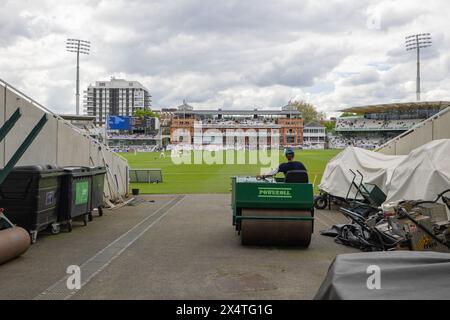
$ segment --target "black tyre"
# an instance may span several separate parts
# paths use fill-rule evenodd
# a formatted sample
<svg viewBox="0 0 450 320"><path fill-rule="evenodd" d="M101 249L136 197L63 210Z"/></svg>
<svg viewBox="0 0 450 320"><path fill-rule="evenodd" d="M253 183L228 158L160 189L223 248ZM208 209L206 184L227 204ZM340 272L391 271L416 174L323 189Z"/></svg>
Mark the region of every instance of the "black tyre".
<svg viewBox="0 0 450 320"><path fill-rule="evenodd" d="M89 222L93 221L93 217L92 212L89 212L88 214L88 218Z"/></svg>
<svg viewBox="0 0 450 320"><path fill-rule="evenodd" d="M308 248L310 246L311 242L311 236L308 241L303 245L301 246L304 248Z"/></svg>
<svg viewBox="0 0 450 320"><path fill-rule="evenodd" d="M67 223L67 230L68 232L72 232L73 228L72 223L71 221Z"/></svg>
<svg viewBox="0 0 450 320"><path fill-rule="evenodd" d="M87 226L88 222L88 218L89 220L88 215L89 214L84 214L83 217L83 225L86 226Z"/></svg>
<svg viewBox="0 0 450 320"><path fill-rule="evenodd" d="M316 197L314 201L314 207L317 209L322 210L326 208L328 204L328 200L326 195L321 195L317 197Z"/></svg>
<svg viewBox="0 0 450 320"><path fill-rule="evenodd" d="M98 214L100 217L103 216L103 208L102 207L98 207Z"/></svg>
<svg viewBox="0 0 450 320"><path fill-rule="evenodd" d="M49 228L52 235L55 235L60 233L60 225L58 224L54 224L56 225L50 225L50 228Z"/></svg>

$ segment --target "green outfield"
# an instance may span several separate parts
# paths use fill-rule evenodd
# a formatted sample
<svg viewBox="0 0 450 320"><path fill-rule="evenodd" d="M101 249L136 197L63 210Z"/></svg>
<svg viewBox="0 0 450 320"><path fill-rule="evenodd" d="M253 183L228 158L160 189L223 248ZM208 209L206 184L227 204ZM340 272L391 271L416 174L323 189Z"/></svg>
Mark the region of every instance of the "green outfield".
<svg viewBox="0 0 450 320"><path fill-rule="evenodd" d="M253 176L259 174L262 166L253 164L216 164L212 165L204 164L175 164L170 157L170 152L166 152L166 159L160 158L160 153L121 153L127 159L131 168L161 168L163 175L163 183L155 184L132 183L130 188L139 188L141 193L152 194L185 194L200 193L204 194L213 193L228 193L230 189L230 177L235 176ZM307 168L309 173L311 183L315 180L316 190L322 176L325 167L329 160L340 152L340 150L301 150L296 152L296 160L302 161ZM281 151L279 157L280 163L285 160ZM250 152L246 152L247 160Z"/></svg>

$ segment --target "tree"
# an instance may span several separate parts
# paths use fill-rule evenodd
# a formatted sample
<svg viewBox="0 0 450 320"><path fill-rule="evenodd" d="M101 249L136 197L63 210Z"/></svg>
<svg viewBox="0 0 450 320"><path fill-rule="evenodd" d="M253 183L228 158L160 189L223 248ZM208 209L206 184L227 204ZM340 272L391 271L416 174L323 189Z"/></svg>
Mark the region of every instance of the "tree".
<svg viewBox="0 0 450 320"><path fill-rule="evenodd" d="M325 128L327 133L331 133L335 128L336 122L334 121L328 120L320 122L322 123L322 124Z"/></svg>
<svg viewBox="0 0 450 320"><path fill-rule="evenodd" d="M324 114L322 112L318 112L315 107L311 104L301 100L299 101L294 101L290 102L290 105L295 106L297 110L301 112L305 123L307 123L313 121L320 121L324 118Z"/></svg>
<svg viewBox="0 0 450 320"><path fill-rule="evenodd" d="M136 109L134 113L134 116L141 118L148 117L154 117L158 118L161 116L153 111L141 109Z"/></svg>
<svg viewBox="0 0 450 320"><path fill-rule="evenodd" d="M363 114L355 113L347 112L343 112L340 117L341 118L349 117L353 117L362 115Z"/></svg>

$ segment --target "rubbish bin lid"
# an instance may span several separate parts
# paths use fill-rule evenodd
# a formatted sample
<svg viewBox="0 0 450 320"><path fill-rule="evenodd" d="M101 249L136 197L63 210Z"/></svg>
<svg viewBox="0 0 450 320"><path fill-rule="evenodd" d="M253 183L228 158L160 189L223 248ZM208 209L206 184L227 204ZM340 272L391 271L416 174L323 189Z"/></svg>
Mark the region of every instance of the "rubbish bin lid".
<svg viewBox="0 0 450 320"><path fill-rule="evenodd" d="M79 166L65 166L67 167L63 167L64 171L77 172L90 171L90 169L89 167Z"/></svg>
<svg viewBox="0 0 450 320"><path fill-rule="evenodd" d="M106 167L102 166L97 166L93 167L89 167L90 171L94 174L99 174L106 173Z"/></svg>
<svg viewBox="0 0 450 320"><path fill-rule="evenodd" d="M68 167L63 167L64 172L65 172L70 175L75 176L91 176L92 174L89 168L90 167L76 166L66 166Z"/></svg>
<svg viewBox="0 0 450 320"><path fill-rule="evenodd" d="M29 172L36 173L46 173L63 172L63 169L55 165L33 165L29 166L18 166L13 168L12 172L19 172L31 173Z"/></svg>

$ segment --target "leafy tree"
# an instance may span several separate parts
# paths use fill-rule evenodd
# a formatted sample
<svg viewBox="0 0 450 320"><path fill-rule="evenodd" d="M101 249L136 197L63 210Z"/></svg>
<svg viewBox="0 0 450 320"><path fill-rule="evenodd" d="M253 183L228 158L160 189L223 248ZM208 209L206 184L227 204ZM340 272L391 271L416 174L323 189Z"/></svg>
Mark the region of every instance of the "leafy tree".
<svg viewBox="0 0 450 320"><path fill-rule="evenodd" d="M333 131L335 129L336 121L332 121L331 120L327 121L322 121L321 123L325 128L327 133L329 133Z"/></svg>
<svg viewBox="0 0 450 320"><path fill-rule="evenodd" d="M343 112L340 117L340 118L351 117L360 116L363 115L359 113Z"/></svg>
<svg viewBox="0 0 450 320"><path fill-rule="evenodd" d="M148 117L154 117L158 118L161 116L152 110L136 109L134 113L134 116L141 118Z"/></svg>
<svg viewBox="0 0 450 320"><path fill-rule="evenodd" d="M162 135L170 135L170 128L168 127L162 127Z"/></svg>
<svg viewBox="0 0 450 320"><path fill-rule="evenodd" d="M291 100L290 105L295 106L297 110L301 112L305 123L307 123L313 121L320 121L324 118L324 114L322 112L318 112L315 107L311 104L301 100L299 101L292 101Z"/></svg>

